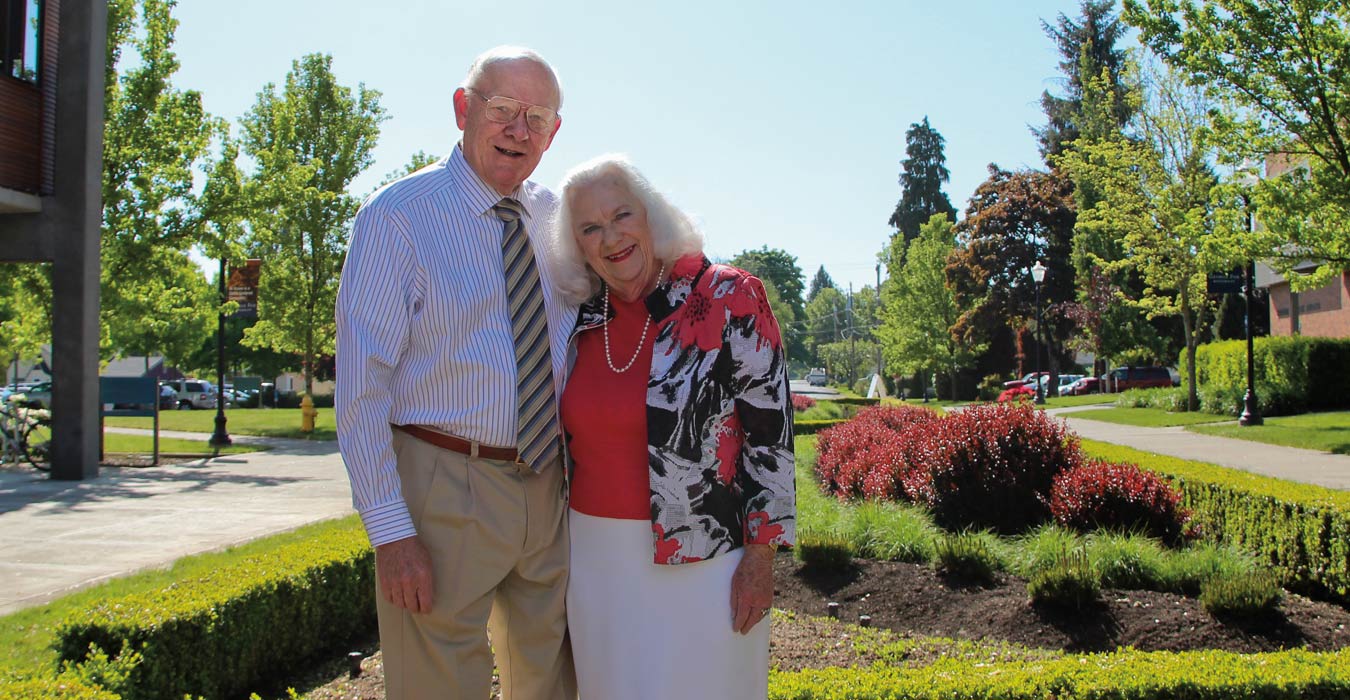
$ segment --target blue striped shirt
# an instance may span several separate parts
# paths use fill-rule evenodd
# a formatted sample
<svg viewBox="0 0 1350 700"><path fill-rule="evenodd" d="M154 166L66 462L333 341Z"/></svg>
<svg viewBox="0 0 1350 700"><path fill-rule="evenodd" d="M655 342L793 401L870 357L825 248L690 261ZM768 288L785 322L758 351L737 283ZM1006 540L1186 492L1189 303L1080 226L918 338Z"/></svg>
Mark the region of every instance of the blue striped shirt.
<svg viewBox="0 0 1350 700"><path fill-rule="evenodd" d="M336 416L339 445L353 489L353 501L374 546L416 535L401 489L392 444L391 424L419 424L492 446L515 447L517 431L516 359L503 270L502 247L503 223L491 209L502 197L476 175L457 146L448 157L374 192L356 215L336 306L337 336ZM547 225L556 206L556 196L546 189L527 181L511 195L524 206L526 225L543 285L556 396L561 394L567 340L577 311L553 293L550 265L545 264Z"/></svg>

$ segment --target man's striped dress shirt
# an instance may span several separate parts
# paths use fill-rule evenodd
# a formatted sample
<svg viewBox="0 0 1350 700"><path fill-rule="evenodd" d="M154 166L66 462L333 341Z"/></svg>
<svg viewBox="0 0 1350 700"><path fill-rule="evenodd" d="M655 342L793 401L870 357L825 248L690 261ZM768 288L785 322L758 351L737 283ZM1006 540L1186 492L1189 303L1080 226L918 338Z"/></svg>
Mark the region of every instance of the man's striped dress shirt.
<svg viewBox="0 0 1350 700"><path fill-rule="evenodd" d="M356 217L337 301L336 417L339 446L352 484L353 501L374 546L416 535L401 489L392 446L391 424L423 424L455 436L495 446L515 447L517 436L516 359L503 270L502 242L503 224L491 210L503 197L484 183L468 165L458 144L447 158L380 189L365 202ZM543 287L555 389L560 396L567 341L577 310L555 295L548 255L547 230L557 199L546 189L528 181L509 196L520 201Z"/></svg>

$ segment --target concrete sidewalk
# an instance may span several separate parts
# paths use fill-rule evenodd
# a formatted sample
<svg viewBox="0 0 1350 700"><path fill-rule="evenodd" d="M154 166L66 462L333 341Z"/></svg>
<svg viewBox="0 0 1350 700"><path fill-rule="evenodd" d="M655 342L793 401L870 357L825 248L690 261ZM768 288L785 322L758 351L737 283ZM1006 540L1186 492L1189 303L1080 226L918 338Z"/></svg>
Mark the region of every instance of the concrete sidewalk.
<svg viewBox="0 0 1350 700"><path fill-rule="evenodd" d="M1074 415L1112 406L1108 405L1050 409L1045 413L1065 419L1071 429L1081 437L1130 447L1144 451L1204 462L1279 478L1340 489L1350 488L1350 456L1207 435L1186 431L1183 427L1152 428L1131 426L1092 420Z"/></svg>
<svg viewBox="0 0 1350 700"><path fill-rule="evenodd" d="M0 614L35 605L104 580L144 569L165 566L185 555L220 549L313 522L352 513L350 487L335 442L236 437L236 441L268 444L270 450L151 468L102 467L98 479L79 482L54 481L29 468L0 467ZM206 440L207 434L161 432L161 436Z"/></svg>

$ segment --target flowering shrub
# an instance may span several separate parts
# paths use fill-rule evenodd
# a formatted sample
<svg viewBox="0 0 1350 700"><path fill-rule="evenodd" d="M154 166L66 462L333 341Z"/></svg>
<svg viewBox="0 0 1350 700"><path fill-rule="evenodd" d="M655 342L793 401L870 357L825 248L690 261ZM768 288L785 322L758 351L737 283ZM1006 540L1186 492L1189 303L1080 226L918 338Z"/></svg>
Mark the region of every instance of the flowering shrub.
<svg viewBox="0 0 1350 700"><path fill-rule="evenodd" d="M818 404L815 400L808 396L794 394L792 397L792 403L794 412L800 412L813 408Z"/></svg>
<svg viewBox="0 0 1350 700"><path fill-rule="evenodd" d="M1065 526L1083 531L1101 528L1110 528L1125 531L1141 531L1169 542L1176 542L1186 534L1190 514L1180 506L1181 494L1159 475L1144 471L1134 464L1093 461L1063 472L1056 478L1051 494L1051 510L1056 521Z"/></svg>
<svg viewBox="0 0 1350 700"><path fill-rule="evenodd" d="M1050 488L1059 472L1078 466L1084 460L1076 437L1059 421L1023 402L1016 404L987 404L974 406L949 414L924 435L924 448L917 469L909 473L904 489L910 499L930 506L938 522L948 528L990 527L1001 532L1018 532L1049 519Z"/></svg>
<svg viewBox="0 0 1350 700"><path fill-rule="evenodd" d="M997 398L997 402L1004 403L1002 402L1031 400L1035 397L1035 390L1029 386L1015 386L1002 391Z"/></svg>
<svg viewBox="0 0 1350 700"><path fill-rule="evenodd" d="M820 433L817 469L825 489L841 497L867 497L910 501L930 506L939 523L952 528L989 527L1008 532L1019 531L1049 518L1049 492L1057 474L1082 462L1076 439L1057 421L1027 405L977 405L943 417L919 407L891 407L863 410L856 419Z"/></svg>
<svg viewBox="0 0 1350 700"><path fill-rule="evenodd" d="M901 476L910 466L916 454L912 447L916 437L926 432L923 426L935 424L942 419L936 413L916 406L865 407L854 419L819 433L817 471L826 490L842 498L866 496L893 499L902 498Z"/></svg>

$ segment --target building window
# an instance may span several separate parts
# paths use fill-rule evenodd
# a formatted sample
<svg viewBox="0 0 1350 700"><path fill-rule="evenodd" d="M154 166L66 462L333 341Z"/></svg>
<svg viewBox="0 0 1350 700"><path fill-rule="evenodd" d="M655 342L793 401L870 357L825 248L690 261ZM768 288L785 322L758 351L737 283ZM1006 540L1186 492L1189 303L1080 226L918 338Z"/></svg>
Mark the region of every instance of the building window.
<svg viewBox="0 0 1350 700"><path fill-rule="evenodd" d="M0 19L3 23L3 29L0 33L0 68L5 76L36 83L38 78L41 13L42 0L0 0Z"/></svg>

